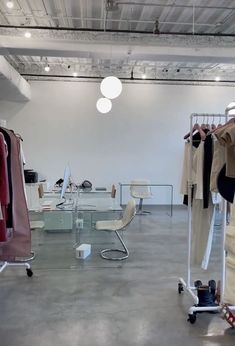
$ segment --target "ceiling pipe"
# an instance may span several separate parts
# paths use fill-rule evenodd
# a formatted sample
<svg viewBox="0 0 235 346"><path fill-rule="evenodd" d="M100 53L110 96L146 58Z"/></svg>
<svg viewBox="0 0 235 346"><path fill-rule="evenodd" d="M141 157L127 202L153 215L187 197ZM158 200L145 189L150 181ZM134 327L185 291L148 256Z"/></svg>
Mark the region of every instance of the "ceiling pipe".
<svg viewBox="0 0 235 346"><path fill-rule="evenodd" d="M147 78L143 81L142 77L134 77L133 78L132 73L130 77L119 77L120 80L125 81L142 81L144 84L146 81L157 82L184 82L205 83L211 83L216 84L217 82L213 79L195 79L175 78L168 78L170 79L164 78ZM62 78L74 80L78 79L93 80L101 80L105 77L99 76L79 76L74 77L70 75L58 75L38 74L29 74L25 73L20 75L27 78L34 77L39 77L48 79L49 78L57 78L64 79ZM222 80L218 83L229 83L234 84L235 80Z"/></svg>
<svg viewBox="0 0 235 346"><path fill-rule="evenodd" d="M105 20L107 22L121 22L125 23L129 22L133 23L154 24L154 20L149 20L129 19L123 19L107 18L107 15L105 15ZM91 21L101 21L99 22L105 21L101 18L97 18L81 17L67 16L67 19L70 20ZM164 21L160 21L159 24L181 25L186 25L191 26L193 22L184 22ZM194 23L195 26L205 26L214 27L218 26L218 24L200 23ZM8 17L13 17L24 18L24 15L20 15L4 14ZM60 20L64 17L62 16L51 16L50 18L53 20ZM42 18L41 16L33 15L28 15L26 16L33 19L38 18ZM20 26L18 27L26 28L30 28L30 26L27 26L23 25L25 26ZM10 25L6 25L6 27L10 27Z"/></svg>
<svg viewBox="0 0 235 346"><path fill-rule="evenodd" d="M36 26L31 26L9 25L0 25L0 30L1 28L14 29L18 29L25 30L23 29L36 30L61 31L86 32L102 32L105 30L101 29L80 28L64 27L58 27ZM106 32L113 33L119 33L138 34L153 35L153 31L129 30L120 30L106 29ZM194 36L198 36L204 37L202 36L215 37L235 37L235 34L215 33L194 33ZM192 36L192 33L178 32L163 32L162 30L161 34L168 35L188 36ZM181 23L169 22L159 22L159 24L165 23L172 24L179 24ZM197 25L214 26L218 26L215 24L199 24ZM183 23L183 25L188 25L192 26L192 23ZM154 20L149 23L154 23ZM0 35L5 34L0 32Z"/></svg>
<svg viewBox="0 0 235 346"><path fill-rule="evenodd" d="M13 25L3 24L5 25L0 25L0 28L9 28L30 29L35 29L39 28L46 29L61 30L59 29L68 30L88 30L85 28L81 28L61 27L57 27L37 26L33 26L27 25L21 26L23 25ZM155 22L156 21L144 20L138 20L130 19L132 20L126 19L111 19L105 18L105 20L104 20L100 18L84 18L84 20L95 21L114 22L137 23L150 24L154 24ZM192 22L184 22L164 21L158 21L158 24L179 25L183 25L192 26ZM194 23L194 26L200 26L217 27L218 25L219 24L199 23ZM81 19L83 18L77 18L69 17L69 19L83 20ZM99 29L89 29L92 31L99 31ZM124 30L114 30L118 32ZM57 18L52 18L55 19ZM105 29L105 24L104 27Z"/></svg>
<svg viewBox="0 0 235 346"><path fill-rule="evenodd" d="M134 1L133 2L125 1L116 1L116 5L127 5L134 6L132 5L143 6L161 7L180 8L192 8L192 5L176 4L175 3L169 4L162 4L150 3ZM219 6L193 5L198 9L210 9L215 10L213 9L225 10L229 10L234 11L235 9L235 7Z"/></svg>

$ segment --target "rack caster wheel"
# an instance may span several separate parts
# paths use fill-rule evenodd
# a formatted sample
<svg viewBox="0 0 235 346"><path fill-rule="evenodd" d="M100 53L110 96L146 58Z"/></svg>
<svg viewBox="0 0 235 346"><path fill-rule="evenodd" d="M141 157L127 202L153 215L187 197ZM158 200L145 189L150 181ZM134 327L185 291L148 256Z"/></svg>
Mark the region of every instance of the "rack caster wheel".
<svg viewBox="0 0 235 346"><path fill-rule="evenodd" d="M193 314L189 314L188 317L188 321L192 324L194 324L196 321L196 314L195 313Z"/></svg>
<svg viewBox="0 0 235 346"><path fill-rule="evenodd" d="M184 290L183 284L182 283L178 283L178 293L181 294Z"/></svg>
<svg viewBox="0 0 235 346"><path fill-rule="evenodd" d="M26 272L28 277L32 277L33 276L33 272L30 268L26 268Z"/></svg>

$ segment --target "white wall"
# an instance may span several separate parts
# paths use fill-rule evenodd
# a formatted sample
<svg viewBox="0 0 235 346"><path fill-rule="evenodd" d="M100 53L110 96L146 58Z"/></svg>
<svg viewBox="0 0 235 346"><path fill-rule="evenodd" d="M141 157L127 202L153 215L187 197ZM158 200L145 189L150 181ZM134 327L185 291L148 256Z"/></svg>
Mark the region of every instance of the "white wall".
<svg viewBox="0 0 235 346"><path fill-rule="evenodd" d="M85 178L100 186L110 186L119 182L128 182L134 178L147 178L156 183L168 183L174 185L174 204L181 204L182 198L179 194L179 187L184 143L183 137L189 128L189 115L194 112L215 113L223 112L228 103L235 99L235 88L218 86L194 86L135 84L124 84L121 96L113 102L113 108L109 115L100 115L95 108L96 101L100 96L99 83L79 82L55 82L31 81L32 100L27 103L18 107L14 104L6 103L0 103L0 118L7 119L9 127L21 134L24 140L24 149L27 160L27 168L33 168L47 176L48 180L55 182L58 178L62 177L65 164L69 161L75 182L80 182ZM157 199L158 203L169 204L169 190L161 188L156 190Z"/></svg>

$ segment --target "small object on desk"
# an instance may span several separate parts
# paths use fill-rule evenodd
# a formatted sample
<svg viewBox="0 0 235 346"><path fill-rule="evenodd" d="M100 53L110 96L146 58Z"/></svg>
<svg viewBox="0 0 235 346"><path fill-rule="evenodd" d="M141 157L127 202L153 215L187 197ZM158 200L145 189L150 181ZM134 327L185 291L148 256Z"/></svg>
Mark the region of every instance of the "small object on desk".
<svg viewBox="0 0 235 346"><path fill-rule="evenodd" d="M108 190L104 187L96 187L95 190L98 191L105 191Z"/></svg>
<svg viewBox="0 0 235 346"><path fill-rule="evenodd" d="M76 258L79 259L84 259L90 255L91 251L91 244L82 244L76 248Z"/></svg>
<svg viewBox="0 0 235 346"><path fill-rule="evenodd" d="M47 209L51 209L53 203L54 202L50 200L46 200L42 202L42 207L44 210Z"/></svg>

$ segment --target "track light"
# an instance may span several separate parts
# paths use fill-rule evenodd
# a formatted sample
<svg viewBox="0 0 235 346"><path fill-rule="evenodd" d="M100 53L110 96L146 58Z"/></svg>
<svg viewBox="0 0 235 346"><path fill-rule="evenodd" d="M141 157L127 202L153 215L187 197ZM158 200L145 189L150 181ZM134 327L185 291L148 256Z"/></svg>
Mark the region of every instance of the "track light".
<svg viewBox="0 0 235 346"><path fill-rule="evenodd" d="M25 32L24 36L27 38L31 38L31 32Z"/></svg>
<svg viewBox="0 0 235 346"><path fill-rule="evenodd" d="M11 9L15 6L14 5L13 1L8 1L7 0L6 5L9 9Z"/></svg>
<svg viewBox="0 0 235 346"><path fill-rule="evenodd" d="M153 33L154 34L160 34L159 26L159 22L158 19L157 19L154 24Z"/></svg>
<svg viewBox="0 0 235 346"><path fill-rule="evenodd" d="M134 78L133 74L133 70L131 71L131 75L130 79L133 80Z"/></svg>
<svg viewBox="0 0 235 346"><path fill-rule="evenodd" d="M48 72L50 71L50 66L48 65L46 65L44 69L47 73Z"/></svg>

